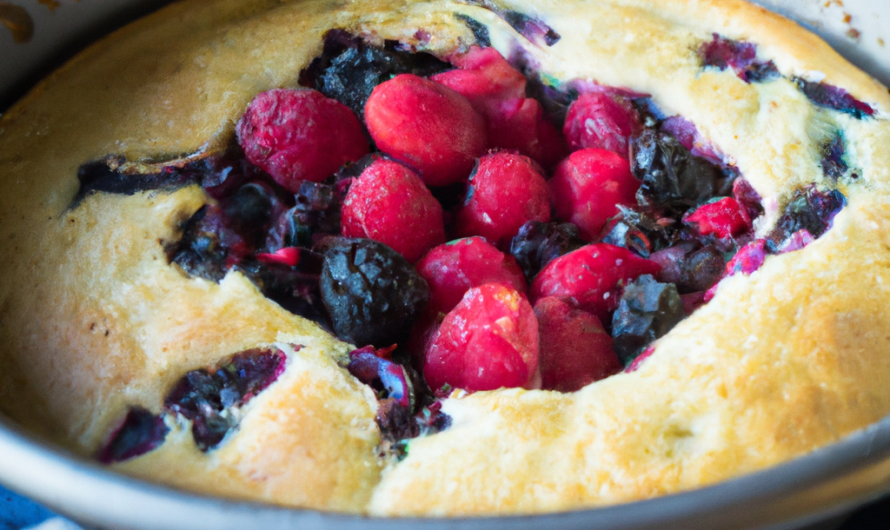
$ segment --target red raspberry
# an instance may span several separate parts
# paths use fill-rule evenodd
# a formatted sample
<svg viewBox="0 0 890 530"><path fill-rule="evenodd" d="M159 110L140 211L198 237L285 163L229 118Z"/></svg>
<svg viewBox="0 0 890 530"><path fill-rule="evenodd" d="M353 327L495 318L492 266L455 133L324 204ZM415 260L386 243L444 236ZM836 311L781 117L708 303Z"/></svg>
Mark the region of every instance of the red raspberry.
<svg viewBox="0 0 890 530"><path fill-rule="evenodd" d="M320 182L335 172L345 163L356 161L369 152L367 139L360 122L348 107L313 90L274 89L257 95L250 104L236 126L238 141L249 161L269 173L277 182L290 191L296 193L302 180Z"/></svg>
<svg viewBox="0 0 890 530"><path fill-rule="evenodd" d="M414 263L431 248L445 241L443 214L442 207L416 174L402 165L392 161L381 159L372 162L351 185L342 206L342 235L348 237L366 237L384 243L403 255L409 262Z"/></svg>
<svg viewBox="0 0 890 530"><path fill-rule="evenodd" d="M438 74L430 77L435 81L443 84L465 95L480 113L487 114L487 108L495 107L503 100L526 98L526 77L510 65L496 49L473 46L465 54L455 55L450 61L459 68Z"/></svg>
<svg viewBox="0 0 890 530"><path fill-rule="evenodd" d="M629 162L616 153L601 149L589 148L574 152L558 166L549 184L557 218L571 222L579 227L582 237L592 241L597 237L609 218L615 216L619 211L617 205L632 206L637 204L635 195L641 184L631 173Z"/></svg>
<svg viewBox="0 0 890 530"><path fill-rule="evenodd" d="M432 249L416 265L418 272L427 282L430 288L431 298L428 308L431 312L447 313L457 305L468 289L488 283L500 283L510 286L519 292L526 293L527 287L524 276L516 261L512 256L504 254L481 237L471 237L450 242Z"/></svg>
<svg viewBox="0 0 890 530"><path fill-rule="evenodd" d="M503 387L535 387L539 384L538 361L538 326L531 306L522 294L506 285L491 283L469 289L459 304L446 316L425 354L424 376L431 389L436 390L446 384L471 391L491 390Z"/></svg>
<svg viewBox="0 0 890 530"><path fill-rule="evenodd" d="M747 212L735 199L727 197L715 202L702 205L684 219L685 222L697 224L699 232L705 236L713 234L719 238L735 237L752 230L752 222Z"/></svg>
<svg viewBox="0 0 890 530"><path fill-rule="evenodd" d="M495 113L488 116L490 147L514 150L533 159L546 168L551 168L560 162L569 152L568 146L557 128L544 117L542 108L539 102L530 98L516 100L507 100L497 107Z"/></svg>
<svg viewBox="0 0 890 530"><path fill-rule="evenodd" d="M484 120L473 108L464 96L441 84L410 74L402 74L377 86L373 91L365 106L365 117L369 132L380 150L416 169L425 183L430 186L440 186L456 183L466 178L472 170L476 158L482 155L488 146Z"/></svg>
<svg viewBox="0 0 890 530"><path fill-rule="evenodd" d="M466 201L456 215L455 230L458 236L480 235L500 246L507 245L522 225L531 220L546 222L550 221L550 196L546 181L529 158L511 153L499 152L481 158L475 171L470 178Z"/></svg>
<svg viewBox="0 0 890 530"><path fill-rule="evenodd" d="M544 297L534 305L534 311L538 320L540 341L540 366L542 378L542 389L566 392L573 392L591 383L605 378L621 371L623 367L612 348L612 339L605 331L600 321L596 316L574 308L556 297Z"/></svg>
<svg viewBox="0 0 890 530"><path fill-rule="evenodd" d="M602 243L588 245L553 260L535 277L530 290L530 296L533 302L548 296L554 296L562 298L576 306L597 316L602 322L617 306L622 285L644 274L658 275L661 267L657 263L640 257L624 248Z"/></svg>
<svg viewBox="0 0 890 530"><path fill-rule="evenodd" d="M569 151L559 131L545 118L540 104L536 100L526 97L526 78L509 64L494 48L481 48L474 46L465 54L456 56L451 61L460 68L435 75L432 79L449 87L465 96L479 113L486 118L490 148L514 149L549 168L559 162Z"/></svg>
<svg viewBox="0 0 890 530"><path fill-rule="evenodd" d="M626 98L602 92L583 94L571 105L567 114L563 132L572 150L591 148L605 149L617 153L627 160L628 156L628 142L630 137L641 128L638 114Z"/></svg>

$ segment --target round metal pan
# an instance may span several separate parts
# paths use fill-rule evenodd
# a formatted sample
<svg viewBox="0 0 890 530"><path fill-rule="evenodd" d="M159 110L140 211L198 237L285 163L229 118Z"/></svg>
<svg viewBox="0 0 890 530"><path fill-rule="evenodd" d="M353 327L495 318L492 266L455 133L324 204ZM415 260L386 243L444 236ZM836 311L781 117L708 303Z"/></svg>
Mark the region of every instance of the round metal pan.
<svg viewBox="0 0 890 530"><path fill-rule="evenodd" d="M197 495L118 475L36 438L0 416L0 483L84 524L100 528L131 529L195 530L314 528L375 530L423 529L537 529L541 528L613 530L624 529L731 529L754 528L785 530L823 521L890 492L890 417L851 435L837 443L771 469L688 492L611 507L535 516L434 519L377 519L277 507ZM17 42L0 26L0 112L25 92L27 88L90 41L162 5L169 0L70 1L54 2L0 2L0 8L18 3L27 7L34 26L28 43ZM848 0L844 3L819 0L758 0L760 4L790 16L819 33L842 54L886 84L890 83L890 54L885 52L883 38L890 46L890 5L866 0Z"/></svg>

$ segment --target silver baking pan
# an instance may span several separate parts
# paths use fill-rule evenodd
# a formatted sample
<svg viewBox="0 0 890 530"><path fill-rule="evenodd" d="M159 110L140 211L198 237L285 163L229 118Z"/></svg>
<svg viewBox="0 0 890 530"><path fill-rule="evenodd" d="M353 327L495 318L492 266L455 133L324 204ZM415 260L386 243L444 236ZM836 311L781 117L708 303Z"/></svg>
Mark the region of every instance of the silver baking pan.
<svg viewBox="0 0 890 530"><path fill-rule="evenodd" d="M379 530L460 528L465 529L653 529L826 529L836 527L836 519L856 507L890 492L890 417L823 449L770 469L693 491L610 507L536 516L438 519L376 519L277 507L192 494L117 475L92 462L45 443L0 416L0 483L89 527L122 529L197 530L315 528ZM40 0L0 1L0 88L0 112L21 96L34 83L89 42L115 28L169 2L165 0ZM762 5L792 17L822 35L837 50L885 84L890 83L890 2L867 0L759 0Z"/></svg>

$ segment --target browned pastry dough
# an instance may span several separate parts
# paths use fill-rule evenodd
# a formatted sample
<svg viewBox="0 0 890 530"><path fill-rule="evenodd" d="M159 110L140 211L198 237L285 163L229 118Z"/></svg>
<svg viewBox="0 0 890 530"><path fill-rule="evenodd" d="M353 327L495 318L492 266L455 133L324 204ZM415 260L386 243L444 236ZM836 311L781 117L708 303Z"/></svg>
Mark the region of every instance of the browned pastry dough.
<svg viewBox="0 0 890 530"><path fill-rule="evenodd" d="M158 410L167 391L182 374L241 350L275 343L302 345L289 350L286 373L245 407L240 429L215 451L200 453L187 435L187 426L175 425L161 448L115 467L118 471L193 490L295 506L386 515L442 515L540 512L627 501L700 486L772 465L832 442L890 413L890 194L890 98L886 89L841 59L820 40L787 20L738 0L685 0L511 1L504 4L544 20L563 37L552 47L536 47L488 9L449 1L186 1L173 5L104 39L49 78L0 119L0 338L2 411L33 431L84 454L92 454L130 404ZM546 74L560 80L585 79L647 93L668 113L686 117L733 161L764 198L768 210L761 232L775 222L778 207L798 185L823 181L819 150L830 130L841 127L861 178L838 184L849 202L824 237L799 252L770 257L759 271L725 280L712 301L670 332L638 372L617 375L572 394L517 389L481 392L445 402L454 424L441 433L412 440L405 460L379 459L375 395L338 364L350 347L267 299L241 274L233 271L219 284L190 276L168 262L161 243L174 239L178 225L210 199L197 186L128 196L93 194L71 209L80 164L114 153L132 160L210 150L231 140L235 123L255 94L275 87L295 87L300 70L321 51L323 32L339 27L373 40L392 39L415 45L421 28L433 37L423 48L441 56L473 42L473 35L453 13L463 13L488 26L492 42L503 54L522 46ZM713 33L758 44L758 56L772 60L786 79L746 85L730 71L703 70L694 50ZM827 81L877 109L876 117L863 120L812 105L790 80L791 75Z"/></svg>

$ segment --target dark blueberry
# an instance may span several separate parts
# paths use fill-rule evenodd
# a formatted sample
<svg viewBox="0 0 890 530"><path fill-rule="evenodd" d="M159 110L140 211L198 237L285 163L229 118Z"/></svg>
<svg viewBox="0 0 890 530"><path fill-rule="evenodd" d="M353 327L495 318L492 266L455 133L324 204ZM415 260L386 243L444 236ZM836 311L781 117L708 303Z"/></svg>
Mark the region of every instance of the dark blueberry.
<svg viewBox="0 0 890 530"><path fill-rule="evenodd" d="M654 341L663 336L685 317L683 302L673 284L658 283L651 275L643 275L626 286L612 321L613 348L620 359L626 367Z"/></svg>
<svg viewBox="0 0 890 530"><path fill-rule="evenodd" d="M273 212L274 200L273 192L261 183L250 183L241 187L230 197L224 202L223 211L228 221L229 226L235 230L246 242L254 247L260 247L264 243Z"/></svg>
<svg viewBox="0 0 890 530"><path fill-rule="evenodd" d="M512 27L519 33L531 41L539 44L542 43L548 46L554 46L562 37L548 25L539 19L534 18L520 12L514 11L507 11L503 12L495 11Z"/></svg>
<svg viewBox="0 0 890 530"><path fill-rule="evenodd" d="M218 282L224 277L228 268L227 259L229 251L220 232L223 224L222 213L219 208L211 205L205 205L182 225L182 236L179 241L165 245L165 249L169 262L178 264L185 272L191 275Z"/></svg>
<svg viewBox="0 0 890 530"><path fill-rule="evenodd" d="M745 209L748 214L749 218L753 220L763 214L762 198L746 179L742 178L738 178L733 181L732 194L738 203Z"/></svg>
<svg viewBox="0 0 890 530"><path fill-rule="evenodd" d="M318 323L325 328L329 328L327 313L322 301L319 283L323 260L323 255L304 248L297 248L299 258L297 265L289 266L285 264L255 260L245 260L236 267L255 284L267 298L271 299L288 311Z"/></svg>
<svg viewBox="0 0 890 530"><path fill-rule="evenodd" d="M743 79L749 82L756 82L754 83L765 82L774 79L779 78L781 75L774 63L771 60L766 62L756 62L751 65L745 70Z"/></svg>
<svg viewBox="0 0 890 530"><path fill-rule="evenodd" d="M637 194L638 203L645 207L659 207L683 211L705 202L714 197L728 195L733 177L735 176L702 158L692 155L675 137L651 128L645 128L643 132L631 139L630 144L631 166L633 174L643 182Z"/></svg>
<svg viewBox="0 0 890 530"><path fill-rule="evenodd" d="M381 439L384 441L395 442L402 440L416 437L420 435L420 426L411 408L405 406L397 400L393 399L384 399L379 403L376 417L376 421L381 433Z"/></svg>
<svg viewBox="0 0 890 530"><path fill-rule="evenodd" d="M832 189L821 192L815 184L811 184L796 190L785 207L781 216L768 238L778 245L799 230L807 230L814 238L818 238L831 226L833 218L846 204L845 198L840 191Z"/></svg>
<svg viewBox="0 0 890 530"><path fill-rule="evenodd" d="M856 99L845 90L828 84L808 81L798 77L794 77L793 81L809 100L816 105L846 113L857 119L861 119L872 116L875 111L872 107Z"/></svg>
<svg viewBox="0 0 890 530"><path fill-rule="evenodd" d="M428 286L409 262L400 254L383 244L369 239L359 238L354 239L338 238L327 244L321 278L322 299L330 315L335 333L343 340L362 346L367 345L384 346L397 343L406 336L428 303L430 295Z"/></svg>
<svg viewBox="0 0 890 530"><path fill-rule="evenodd" d="M683 257L680 261L680 277L676 286L679 292L688 293L707 290L721 279L725 269L724 254L714 246L709 245L692 252Z"/></svg>
<svg viewBox="0 0 890 530"><path fill-rule="evenodd" d="M345 190L341 192L338 185L303 181L295 197L296 203L295 207L285 213L280 217L276 231L282 234L282 246L293 246L311 248L318 237L326 235L340 234L341 208Z"/></svg>
<svg viewBox="0 0 890 530"><path fill-rule="evenodd" d="M160 415L153 415L150 411L138 406L131 406L123 422L112 435L110 441L98 452L97 459L104 464L110 464L127 460L149 452L160 446L164 442L166 435L169 430Z"/></svg>
<svg viewBox="0 0 890 530"><path fill-rule="evenodd" d="M713 67L723 70L730 67L737 76L746 82L762 82L778 77L779 73L772 61L764 62L756 62L756 46L752 43L744 41L735 41L721 36L715 33L712 41L703 43L699 49L699 55L704 67Z"/></svg>
<svg viewBox="0 0 890 530"><path fill-rule="evenodd" d="M482 47L491 47L490 34L487 26L464 14L460 13L455 13L455 17L469 28L473 34L476 40L476 44Z"/></svg>
<svg viewBox="0 0 890 530"><path fill-rule="evenodd" d="M322 55L316 58L300 75L300 84L317 89L326 96L337 100L349 107L361 118L363 115L365 103L373 90L377 85L399 74L411 73L424 77L453 68L448 64L427 53L412 53L399 49L399 42L387 41L382 49L371 46L341 30L331 30L325 36L325 45Z"/></svg>
<svg viewBox="0 0 890 530"><path fill-rule="evenodd" d="M406 367L400 365L384 357L390 353L391 349L384 349L377 352L371 345L351 351L349 355L350 361L347 368L352 375L375 390L379 399L392 399L411 411L415 403L413 386Z"/></svg>
<svg viewBox="0 0 890 530"><path fill-rule="evenodd" d="M206 452L219 444L229 431L237 427L236 416L227 411L233 407L240 407L273 382L284 372L285 356L280 350L264 349L254 349L235 354L212 370L202 369L190 371L176 383L165 399L164 406L166 410L191 420L193 437L199 449Z"/></svg>
<svg viewBox="0 0 890 530"><path fill-rule="evenodd" d="M704 66L717 68L722 70L728 68L741 71L751 65L756 60L756 46L750 42L730 40L714 32L712 41L703 43L699 49L699 54Z"/></svg>
<svg viewBox="0 0 890 530"><path fill-rule="evenodd" d="M578 227L570 223L546 223L538 221L529 221L522 226L511 242L510 252L517 261L526 277L527 281L531 282L538 272L551 261L587 244L579 235Z"/></svg>
<svg viewBox="0 0 890 530"><path fill-rule="evenodd" d="M844 159L845 151L845 144L843 134L838 131L830 141L823 145L821 165L825 176L836 181L845 175L848 171L849 167Z"/></svg>

